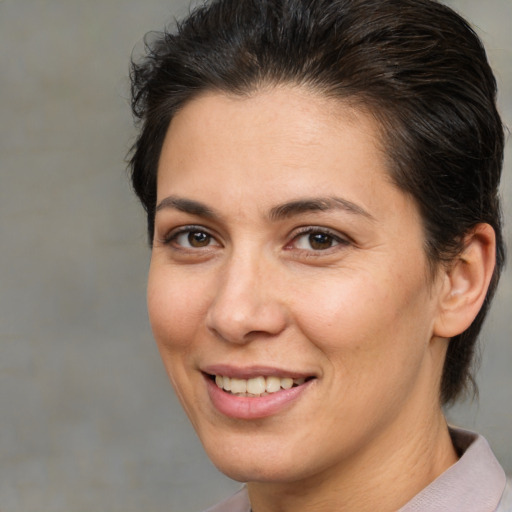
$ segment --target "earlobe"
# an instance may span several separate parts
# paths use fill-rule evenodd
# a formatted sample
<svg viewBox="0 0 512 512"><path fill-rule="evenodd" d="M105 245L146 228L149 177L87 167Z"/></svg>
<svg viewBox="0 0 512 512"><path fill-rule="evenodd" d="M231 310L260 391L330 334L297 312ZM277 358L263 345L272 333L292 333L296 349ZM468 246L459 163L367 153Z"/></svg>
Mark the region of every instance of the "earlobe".
<svg viewBox="0 0 512 512"><path fill-rule="evenodd" d="M494 270L496 245L494 229L488 224L478 224L465 238L464 250L455 259L443 274L443 281L440 296L439 313L434 326L434 335L447 338L455 336L466 330L471 324L482 306Z"/></svg>

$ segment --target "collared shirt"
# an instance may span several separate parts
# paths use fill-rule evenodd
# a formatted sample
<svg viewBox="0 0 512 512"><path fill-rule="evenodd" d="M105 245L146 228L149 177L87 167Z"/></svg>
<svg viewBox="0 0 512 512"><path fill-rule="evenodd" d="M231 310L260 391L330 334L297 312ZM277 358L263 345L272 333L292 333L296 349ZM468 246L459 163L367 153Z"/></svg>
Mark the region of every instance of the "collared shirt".
<svg viewBox="0 0 512 512"><path fill-rule="evenodd" d="M482 436L466 431L458 429L449 430L455 447L461 458L400 509L398 512L512 512L512 492L510 481L507 485L506 475L491 450L488 443ZM247 491L244 486L239 492L223 502L204 512L252 512Z"/></svg>

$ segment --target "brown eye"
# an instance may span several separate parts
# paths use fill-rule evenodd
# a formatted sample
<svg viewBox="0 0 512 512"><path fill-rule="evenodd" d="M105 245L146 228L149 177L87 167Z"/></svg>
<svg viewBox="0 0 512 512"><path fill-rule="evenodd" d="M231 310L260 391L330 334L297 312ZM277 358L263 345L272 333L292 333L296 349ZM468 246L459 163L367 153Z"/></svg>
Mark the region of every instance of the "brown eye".
<svg viewBox="0 0 512 512"><path fill-rule="evenodd" d="M204 232L196 231L189 232L187 237L189 245L196 248L208 246L211 241L211 236Z"/></svg>
<svg viewBox="0 0 512 512"><path fill-rule="evenodd" d="M213 246L217 246L219 245L214 237L207 232L200 229L185 229L170 238L173 244L180 246L187 249L198 249Z"/></svg>
<svg viewBox="0 0 512 512"><path fill-rule="evenodd" d="M328 230L315 227L311 227L304 231L293 239L292 246L296 249L313 252L325 251L338 246L346 246L350 245L349 239L340 234L332 233Z"/></svg>
<svg viewBox="0 0 512 512"><path fill-rule="evenodd" d="M324 233L315 233L308 235L308 241L311 248L315 250L324 250L329 248L333 246L334 242L333 237L328 234Z"/></svg>

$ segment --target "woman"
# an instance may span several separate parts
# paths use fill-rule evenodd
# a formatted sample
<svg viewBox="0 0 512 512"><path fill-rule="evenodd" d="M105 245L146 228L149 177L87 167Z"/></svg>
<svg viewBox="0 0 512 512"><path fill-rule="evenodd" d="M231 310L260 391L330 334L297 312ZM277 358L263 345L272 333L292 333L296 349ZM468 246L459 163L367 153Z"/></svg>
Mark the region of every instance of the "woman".
<svg viewBox="0 0 512 512"><path fill-rule="evenodd" d="M357 511L512 510L504 473L482 437L447 427L441 406L457 399L471 381L470 366L476 339L497 284L504 259L498 191L503 152L503 129L495 105L496 84L480 42L465 21L448 8L430 0L218 0L195 10L174 34L163 34L148 45L148 56L133 68L133 110L143 123L131 160L133 185L146 210L152 251L148 288L148 306L152 328L171 381L211 460L227 475L248 485L211 511Z"/></svg>

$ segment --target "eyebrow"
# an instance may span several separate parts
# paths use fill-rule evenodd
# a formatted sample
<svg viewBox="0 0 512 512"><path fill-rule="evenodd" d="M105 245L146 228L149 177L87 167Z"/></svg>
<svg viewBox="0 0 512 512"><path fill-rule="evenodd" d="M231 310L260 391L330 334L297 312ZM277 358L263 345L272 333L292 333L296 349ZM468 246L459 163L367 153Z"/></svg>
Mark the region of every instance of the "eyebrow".
<svg viewBox="0 0 512 512"><path fill-rule="evenodd" d="M340 209L352 214L359 215L374 221L373 216L359 205L345 199L337 197L328 197L326 198L306 198L289 202L276 206L270 210L269 218L275 221L280 220L305 213L317 211L339 210Z"/></svg>
<svg viewBox="0 0 512 512"><path fill-rule="evenodd" d="M179 210L179 211L193 215L209 218L214 218L218 217L214 210L200 202L175 196L169 196L165 198L156 206L155 213L161 210L169 208Z"/></svg>
<svg viewBox="0 0 512 512"><path fill-rule="evenodd" d="M338 197L322 197L320 198L305 198L284 203L271 208L268 216L271 221L277 221L282 220L309 212L335 210L342 210L352 214L363 216L371 220L375 220L373 216L359 205L345 199ZM222 217L215 210L201 202L176 196L168 196L160 201L155 209L155 213L167 208L174 209L189 214L203 217L211 219L216 219Z"/></svg>

